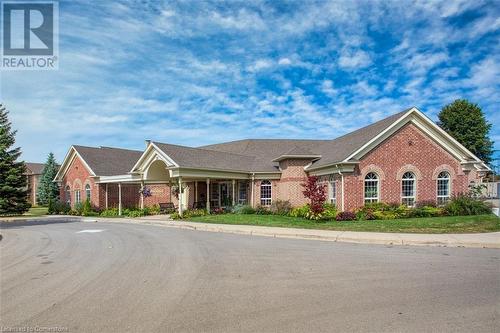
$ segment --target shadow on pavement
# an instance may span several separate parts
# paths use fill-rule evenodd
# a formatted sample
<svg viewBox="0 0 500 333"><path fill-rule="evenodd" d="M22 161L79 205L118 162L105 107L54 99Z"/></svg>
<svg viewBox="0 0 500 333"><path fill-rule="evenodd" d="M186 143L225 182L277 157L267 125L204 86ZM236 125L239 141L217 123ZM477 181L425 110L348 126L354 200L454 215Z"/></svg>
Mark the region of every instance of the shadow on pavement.
<svg viewBox="0 0 500 333"><path fill-rule="evenodd" d="M0 230L5 229L21 228L29 226L45 225L49 224L68 223L73 223L82 221L78 218L63 217L58 218L46 218L34 219L24 220L4 221L0 221Z"/></svg>

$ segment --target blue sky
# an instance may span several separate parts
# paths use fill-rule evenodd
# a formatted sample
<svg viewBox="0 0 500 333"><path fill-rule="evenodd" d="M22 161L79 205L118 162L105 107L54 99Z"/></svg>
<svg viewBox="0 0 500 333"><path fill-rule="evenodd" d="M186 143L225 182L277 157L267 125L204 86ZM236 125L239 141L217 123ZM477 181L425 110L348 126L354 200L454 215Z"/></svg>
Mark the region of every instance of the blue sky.
<svg viewBox="0 0 500 333"><path fill-rule="evenodd" d="M500 111L500 3L489 1L344 1L255 1L161 3L152 1L71 1L60 1L60 30L59 70L39 72L1 72L1 100L9 109L26 161L43 161L50 150L61 161L71 144L112 146L142 149L146 139L193 146L245 138L333 138L414 105L434 119L442 106L458 98L466 98L481 105L493 127L491 135L500 150Z"/></svg>

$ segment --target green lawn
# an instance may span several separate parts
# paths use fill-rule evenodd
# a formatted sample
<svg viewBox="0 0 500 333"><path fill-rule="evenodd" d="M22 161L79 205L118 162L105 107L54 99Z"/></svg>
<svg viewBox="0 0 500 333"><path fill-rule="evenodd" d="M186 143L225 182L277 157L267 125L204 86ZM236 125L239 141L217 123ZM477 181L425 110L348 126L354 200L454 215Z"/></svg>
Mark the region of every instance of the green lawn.
<svg viewBox="0 0 500 333"><path fill-rule="evenodd" d="M29 211L22 215L25 216L38 216L47 215L48 211L48 208L46 207L33 207L29 209Z"/></svg>
<svg viewBox="0 0 500 333"><path fill-rule="evenodd" d="M355 221L341 221L315 222L304 219L285 216L267 215L246 215L224 214L222 215L211 215L189 218L189 221L209 223L282 227L331 230L350 231L389 232L418 233L475 233L500 231L500 219L494 215L461 216L426 218L414 218L389 220Z"/></svg>

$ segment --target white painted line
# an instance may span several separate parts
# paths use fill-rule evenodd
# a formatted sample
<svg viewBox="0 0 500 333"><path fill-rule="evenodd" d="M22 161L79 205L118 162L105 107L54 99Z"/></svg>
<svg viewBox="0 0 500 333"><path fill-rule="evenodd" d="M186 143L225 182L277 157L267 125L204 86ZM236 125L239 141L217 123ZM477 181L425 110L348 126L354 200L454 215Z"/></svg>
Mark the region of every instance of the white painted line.
<svg viewBox="0 0 500 333"><path fill-rule="evenodd" d="M82 230L75 233L96 233L106 231L103 229L85 229L87 230Z"/></svg>

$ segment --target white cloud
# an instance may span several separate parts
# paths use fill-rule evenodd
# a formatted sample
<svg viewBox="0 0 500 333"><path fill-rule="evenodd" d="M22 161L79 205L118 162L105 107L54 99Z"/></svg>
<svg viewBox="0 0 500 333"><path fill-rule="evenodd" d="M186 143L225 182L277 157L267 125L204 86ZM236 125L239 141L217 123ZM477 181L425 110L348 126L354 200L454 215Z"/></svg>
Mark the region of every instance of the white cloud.
<svg viewBox="0 0 500 333"><path fill-rule="evenodd" d="M292 64L292 61L288 58L280 58L278 62L278 64L283 66L287 66Z"/></svg>
<svg viewBox="0 0 500 333"><path fill-rule="evenodd" d="M362 50L351 51L350 49L342 51L338 61L339 66L344 69L360 69L364 68L368 66L372 63L371 59L368 53Z"/></svg>

